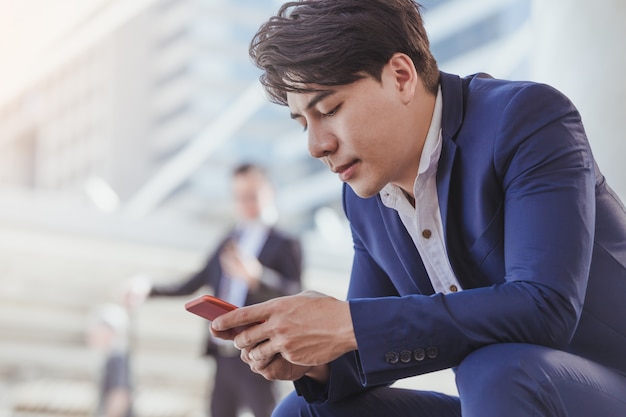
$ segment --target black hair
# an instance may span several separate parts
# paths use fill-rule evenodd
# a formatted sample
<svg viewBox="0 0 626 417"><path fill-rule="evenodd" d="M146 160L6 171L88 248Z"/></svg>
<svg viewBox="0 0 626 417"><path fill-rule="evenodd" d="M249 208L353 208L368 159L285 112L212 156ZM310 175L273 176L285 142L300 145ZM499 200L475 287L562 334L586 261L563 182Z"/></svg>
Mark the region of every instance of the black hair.
<svg viewBox="0 0 626 417"><path fill-rule="evenodd" d="M349 84L368 75L380 81L383 68L395 53L404 53L410 57L427 90L433 94L437 92L439 81L439 72L436 61L432 54L420 12L421 5L412 0L304 0L285 3L274 16L261 26L251 41L249 52L252 60L263 72L259 78L272 102L287 105L286 92L309 92L315 90L311 85L332 86Z"/></svg>

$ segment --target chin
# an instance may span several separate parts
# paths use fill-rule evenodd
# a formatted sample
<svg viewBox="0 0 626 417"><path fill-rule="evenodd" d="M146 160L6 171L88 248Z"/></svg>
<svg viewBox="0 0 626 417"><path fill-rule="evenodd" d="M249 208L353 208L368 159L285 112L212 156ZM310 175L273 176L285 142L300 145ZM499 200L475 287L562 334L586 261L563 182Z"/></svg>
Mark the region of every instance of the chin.
<svg viewBox="0 0 626 417"><path fill-rule="evenodd" d="M379 193L382 188L383 187L379 188L363 185L362 187L358 184L353 184L347 183L350 187L359 197L364 198L370 198L375 196Z"/></svg>

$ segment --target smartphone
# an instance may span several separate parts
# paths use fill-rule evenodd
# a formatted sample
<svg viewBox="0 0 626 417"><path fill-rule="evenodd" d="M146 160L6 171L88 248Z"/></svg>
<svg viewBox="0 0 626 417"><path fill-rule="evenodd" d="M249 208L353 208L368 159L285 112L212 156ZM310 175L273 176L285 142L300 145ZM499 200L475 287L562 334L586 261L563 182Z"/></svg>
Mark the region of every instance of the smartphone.
<svg viewBox="0 0 626 417"><path fill-rule="evenodd" d="M186 303L185 308L189 311L210 321L211 321L223 314L230 311L237 309L238 307L219 298L209 295L203 295ZM261 324L263 321L255 323L249 324L233 328L234 334L237 334L246 329L257 324Z"/></svg>
<svg viewBox="0 0 626 417"><path fill-rule="evenodd" d="M210 321L227 312L237 309L237 306L236 306L216 297L208 295L204 295L185 303L185 309Z"/></svg>

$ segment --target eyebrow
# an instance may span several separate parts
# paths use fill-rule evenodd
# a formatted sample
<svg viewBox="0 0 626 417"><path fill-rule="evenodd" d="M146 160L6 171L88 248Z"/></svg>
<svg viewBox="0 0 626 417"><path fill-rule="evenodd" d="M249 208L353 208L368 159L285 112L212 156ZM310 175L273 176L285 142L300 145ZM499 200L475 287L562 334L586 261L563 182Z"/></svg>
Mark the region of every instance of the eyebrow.
<svg viewBox="0 0 626 417"><path fill-rule="evenodd" d="M318 103L327 97L331 95L336 93L336 91L332 90L324 90L315 95L309 102L306 107L306 110L308 110L315 106ZM291 113L290 116L293 120L294 119L298 118L303 116L302 115L297 113Z"/></svg>

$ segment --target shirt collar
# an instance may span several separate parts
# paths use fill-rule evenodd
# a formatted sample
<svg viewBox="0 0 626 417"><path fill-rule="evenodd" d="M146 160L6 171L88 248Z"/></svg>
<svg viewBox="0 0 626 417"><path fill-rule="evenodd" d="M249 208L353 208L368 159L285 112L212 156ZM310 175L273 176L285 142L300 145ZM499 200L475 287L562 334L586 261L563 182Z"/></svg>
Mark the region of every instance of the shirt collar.
<svg viewBox="0 0 626 417"><path fill-rule="evenodd" d="M417 177L426 174L430 174L436 171L441 151L441 130L443 102L441 88L439 87L435 103L433 114L428 132L425 140L420 159ZM391 208L397 208L399 201L406 200L400 187L393 184L387 184L380 192L381 199L384 205Z"/></svg>

